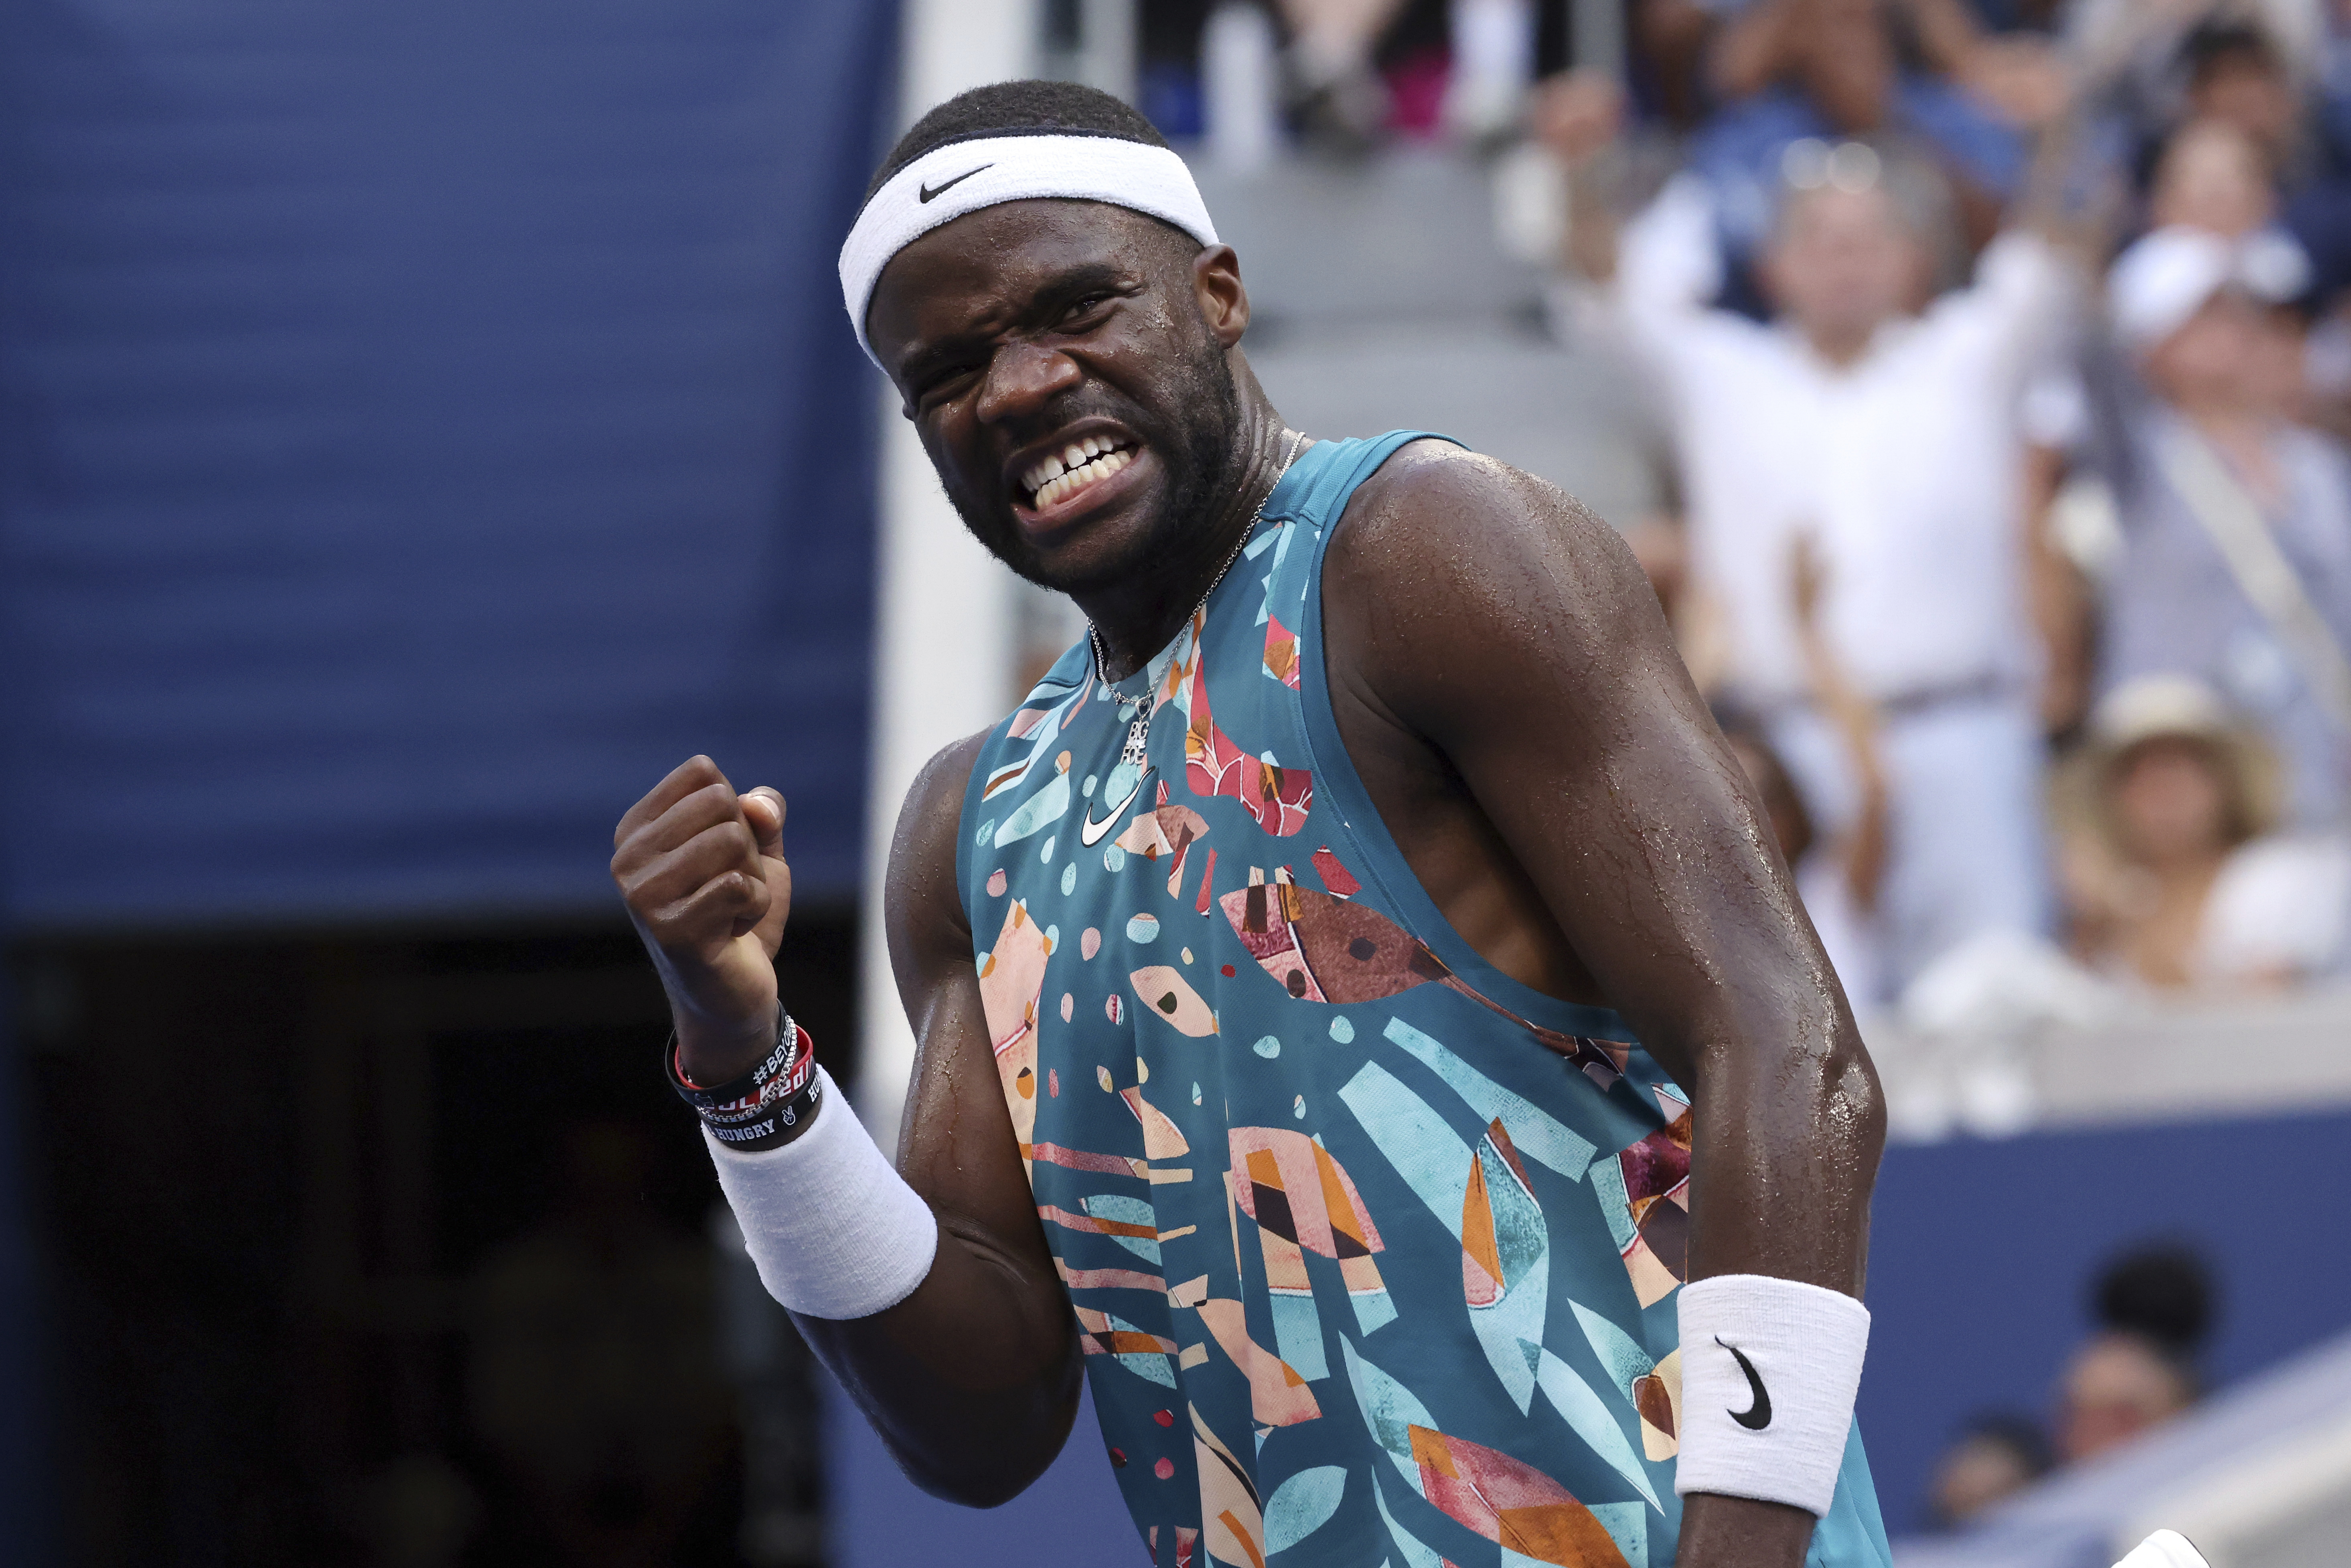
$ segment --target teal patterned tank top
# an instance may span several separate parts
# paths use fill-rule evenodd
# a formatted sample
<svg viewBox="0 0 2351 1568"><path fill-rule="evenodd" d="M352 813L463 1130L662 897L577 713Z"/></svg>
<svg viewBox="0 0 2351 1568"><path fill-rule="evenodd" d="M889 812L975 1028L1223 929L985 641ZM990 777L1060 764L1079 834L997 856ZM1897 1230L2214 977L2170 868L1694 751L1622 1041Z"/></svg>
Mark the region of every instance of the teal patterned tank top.
<svg viewBox="0 0 2351 1568"><path fill-rule="evenodd" d="M1342 747L1322 667L1320 570L1332 528L1357 485L1416 432L1309 446L1275 487L1250 541L1201 612L1141 673L1105 689L1081 641L987 741L966 796L958 869L998 1071L1046 1238L1077 1318L1093 1397L1120 1487L1157 1568L1437 1568L1539 1563L1664 1568L1673 1559L1680 1506L1672 1488L1680 1387L1675 1292L1685 1275L1690 1107L1613 1012L1562 1004L1501 975L1456 935L1413 877ZM1842 1567L1889 1561L1857 1433L1810 1561Z"/></svg>

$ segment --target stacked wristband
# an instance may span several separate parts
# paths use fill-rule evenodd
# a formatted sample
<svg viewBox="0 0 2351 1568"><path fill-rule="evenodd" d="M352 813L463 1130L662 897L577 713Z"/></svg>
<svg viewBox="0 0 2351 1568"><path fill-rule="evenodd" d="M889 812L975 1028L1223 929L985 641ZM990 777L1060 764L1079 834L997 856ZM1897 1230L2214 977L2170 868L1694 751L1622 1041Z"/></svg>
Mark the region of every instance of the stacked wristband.
<svg viewBox="0 0 2351 1568"><path fill-rule="evenodd" d="M711 1088L699 1087L685 1078L678 1063L678 1043L674 1033L664 1051L664 1069L673 1088L697 1113L714 1138L727 1147L748 1152L780 1146L799 1134L816 1111L825 1082L816 1070L812 1039L778 1006L778 1040L767 1059L729 1083Z"/></svg>

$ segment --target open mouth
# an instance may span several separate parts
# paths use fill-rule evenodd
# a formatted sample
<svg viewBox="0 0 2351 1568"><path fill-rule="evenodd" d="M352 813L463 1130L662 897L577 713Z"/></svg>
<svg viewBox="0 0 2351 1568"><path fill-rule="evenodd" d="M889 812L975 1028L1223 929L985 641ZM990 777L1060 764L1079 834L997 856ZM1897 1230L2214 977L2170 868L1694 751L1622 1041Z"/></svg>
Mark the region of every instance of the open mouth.
<svg viewBox="0 0 2351 1568"><path fill-rule="evenodd" d="M1134 461L1137 452L1132 440L1123 436L1088 436L1071 443L1061 453L1045 457L1020 476L1031 509L1041 512L1072 497L1092 485L1117 474Z"/></svg>

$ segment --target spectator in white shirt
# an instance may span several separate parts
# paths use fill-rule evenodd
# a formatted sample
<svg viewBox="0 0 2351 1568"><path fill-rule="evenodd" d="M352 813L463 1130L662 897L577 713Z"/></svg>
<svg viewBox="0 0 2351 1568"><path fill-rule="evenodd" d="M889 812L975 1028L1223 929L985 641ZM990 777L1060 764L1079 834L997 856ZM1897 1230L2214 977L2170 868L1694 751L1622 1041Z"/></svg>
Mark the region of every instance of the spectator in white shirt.
<svg viewBox="0 0 2351 1568"><path fill-rule="evenodd" d="M1878 740L1888 788L1888 850L1877 918L1887 985L1896 991L1942 952L1985 932L2044 929L2050 904L2040 820L2041 737L2032 686L2035 660L2024 602L2016 401L2022 382L2065 327L2074 276L2055 248L2032 234L2011 229L1983 254L1972 286L1933 298L1938 231L1948 227L1932 172L1859 144L1799 144L1788 159L1791 182L1762 272L1779 314L1769 325L1707 307L1720 274L1705 186L1679 176L1603 256L1587 232L1571 244L1586 272L1609 282L1614 319L1664 382L1683 469L1692 580L1721 615L1726 696L1765 716L1771 737L1825 833L1843 834L1859 808L1849 749L1813 698L1786 583L1798 539L1811 538L1824 575L1819 617L1836 658L1880 716Z"/></svg>
<svg viewBox="0 0 2351 1568"><path fill-rule="evenodd" d="M1823 580L1810 548L1799 548L1790 587L1814 704L1838 730L1855 784L1855 809L1844 833L1832 837L1816 832L1807 806L1763 728L1730 709L1719 713L1727 737L1756 791L1809 916L1853 1005L1866 1012L1886 998L1876 928L1886 848L1886 794L1877 740L1879 716L1854 686L1822 632L1817 613Z"/></svg>

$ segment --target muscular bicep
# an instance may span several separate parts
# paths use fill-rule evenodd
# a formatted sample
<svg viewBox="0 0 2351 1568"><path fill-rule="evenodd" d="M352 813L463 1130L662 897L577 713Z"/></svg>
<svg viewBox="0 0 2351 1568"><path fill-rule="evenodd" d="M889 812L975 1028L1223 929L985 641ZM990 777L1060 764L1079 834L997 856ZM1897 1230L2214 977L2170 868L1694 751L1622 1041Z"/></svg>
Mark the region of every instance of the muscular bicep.
<svg viewBox="0 0 2351 1568"><path fill-rule="evenodd" d="M911 790L893 839L884 908L893 972L918 1048L896 1156L901 1174L940 1214L943 1224L1050 1273L1050 1264L998 1072L974 964L974 944L956 881L956 852L964 790L983 737L974 737L938 754Z"/></svg>
<svg viewBox="0 0 2351 1568"><path fill-rule="evenodd" d="M1332 547L1324 591L1326 644L1335 695L1365 706L1405 742L1426 744L1457 772L1602 990L1677 1076L1689 1082L1692 1053L1705 1042L1750 1036L1765 1018L1842 1013L1843 1000L1741 771L1689 680L1647 583L1616 533L1551 486L1485 460L1449 453L1413 457L1353 509Z"/></svg>

